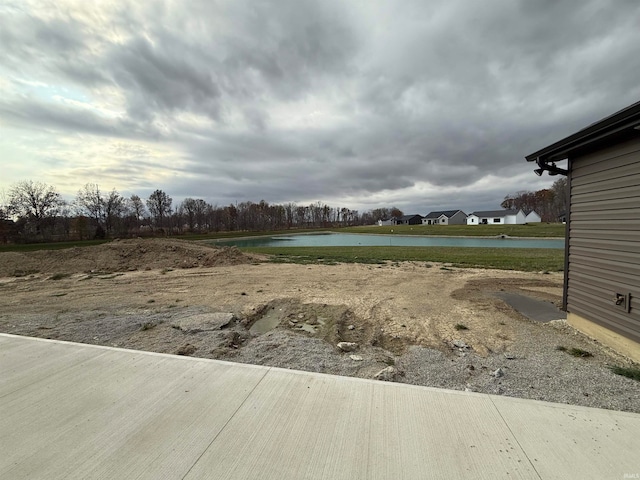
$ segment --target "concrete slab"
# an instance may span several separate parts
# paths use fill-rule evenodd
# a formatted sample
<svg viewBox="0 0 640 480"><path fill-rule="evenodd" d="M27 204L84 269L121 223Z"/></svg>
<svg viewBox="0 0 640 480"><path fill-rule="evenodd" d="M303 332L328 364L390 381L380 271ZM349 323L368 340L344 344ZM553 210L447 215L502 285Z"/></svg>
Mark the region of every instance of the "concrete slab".
<svg viewBox="0 0 640 480"><path fill-rule="evenodd" d="M11 384L0 386L0 452L0 478L23 479L156 478L182 478L208 447L210 443L268 371L259 367L237 368L232 364L217 363L213 369L210 361L57 342L35 341L28 339L12 339L25 344L20 356L26 359L40 358L44 369L48 371L46 377L32 369L21 378L16 389ZM5 358L17 356L15 350L5 353L6 338L0 337L0 372L16 373L20 367L5 368ZM63 354L66 364L53 373L47 365L47 359L69 350L76 355Z"/></svg>
<svg viewBox="0 0 640 480"><path fill-rule="evenodd" d="M620 479L640 478L640 446L639 442L640 424L640 415L631 413L510 398L493 396L492 399L510 430L518 439L519 445L526 451L529 458L542 478ZM562 464L567 467L558 469Z"/></svg>
<svg viewBox="0 0 640 480"><path fill-rule="evenodd" d="M617 478L640 473L640 462L632 437L640 430L640 415L461 392L134 351L36 339L0 334L0 478L59 479L192 479L213 478L308 479L533 478Z"/></svg>
<svg viewBox="0 0 640 480"><path fill-rule="evenodd" d="M409 479L432 478L539 478L499 415L489 397L413 386L273 369L265 378L186 478L190 480L209 478L209 473L214 470L224 478L241 479L252 478Z"/></svg>
<svg viewBox="0 0 640 480"><path fill-rule="evenodd" d="M532 320L540 322L547 322L566 318L566 313L557 308L553 303L533 298L520 294L508 292L496 292L495 296L499 298L523 315Z"/></svg>

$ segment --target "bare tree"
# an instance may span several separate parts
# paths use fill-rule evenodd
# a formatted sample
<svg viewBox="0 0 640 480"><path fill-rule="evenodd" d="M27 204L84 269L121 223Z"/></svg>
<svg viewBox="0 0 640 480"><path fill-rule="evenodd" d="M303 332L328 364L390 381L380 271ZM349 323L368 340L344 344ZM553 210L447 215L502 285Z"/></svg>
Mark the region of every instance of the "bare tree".
<svg viewBox="0 0 640 480"><path fill-rule="evenodd" d="M295 203L288 203L284 206L287 226L288 229L292 228L293 225L295 220L295 213L296 207Z"/></svg>
<svg viewBox="0 0 640 480"><path fill-rule="evenodd" d="M206 216L208 211L211 207L207 202L202 199L196 199L194 207L195 209L195 217L198 233L208 229L208 225L206 225Z"/></svg>
<svg viewBox="0 0 640 480"><path fill-rule="evenodd" d="M556 216L556 220L561 216L566 214L567 205L568 201L568 182L566 177L561 177L553 183L551 189L554 194L553 206L554 212Z"/></svg>
<svg viewBox="0 0 640 480"><path fill-rule="evenodd" d="M43 236L45 230L53 234L55 227L56 219L65 203L55 188L42 182L34 182L30 180L25 180L14 185L9 191L9 201L7 209L9 215L18 217L19 227L25 239L34 234L39 237Z"/></svg>
<svg viewBox="0 0 640 480"><path fill-rule="evenodd" d="M143 218L145 214L146 209L144 203L139 196L134 194L128 200L128 207L131 213L135 218L136 223L135 225L138 230L140 226L140 222Z"/></svg>
<svg viewBox="0 0 640 480"><path fill-rule="evenodd" d="M14 231L15 223L11 219L7 208L3 202L0 206L0 243L8 243L9 239Z"/></svg>
<svg viewBox="0 0 640 480"><path fill-rule="evenodd" d="M172 198L163 191L161 190L156 190L151 194L146 202L149 211L156 221L156 227L163 228L165 219L169 216L171 212Z"/></svg>
<svg viewBox="0 0 640 480"><path fill-rule="evenodd" d="M104 205L105 225L107 234L112 234L115 228L123 217L126 210L126 205L125 200L114 188L104 200Z"/></svg>
<svg viewBox="0 0 640 480"><path fill-rule="evenodd" d="M87 183L78 191L75 202L78 214L86 216L94 220L97 228L101 228L105 221L105 200L97 184Z"/></svg>
<svg viewBox="0 0 640 480"><path fill-rule="evenodd" d="M10 189L8 209L9 213L21 217L30 217L38 220L57 215L60 208L64 203L63 199L53 186L50 186L42 182L34 182L29 180L19 182Z"/></svg>
<svg viewBox="0 0 640 480"><path fill-rule="evenodd" d="M184 215L190 232L194 232L196 223L196 201L192 198L185 198L181 204L179 209Z"/></svg>

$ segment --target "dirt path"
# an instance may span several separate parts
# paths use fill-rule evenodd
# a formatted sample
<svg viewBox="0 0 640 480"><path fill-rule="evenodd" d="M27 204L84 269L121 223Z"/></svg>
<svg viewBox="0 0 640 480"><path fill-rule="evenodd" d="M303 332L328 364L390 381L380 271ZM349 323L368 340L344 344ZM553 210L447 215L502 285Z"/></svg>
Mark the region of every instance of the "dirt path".
<svg viewBox="0 0 640 480"><path fill-rule="evenodd" d="M437 264L407 263L383 265L304 265L263 263L232 249L218 249L172 241L126 241L88 249L22 255L0 254L0 269L38 272L0 278L0 331L10 333L307 370L574 403L640 412L640 388L637 382L612 374L606 366L626 363L624 359L574 331L563 321L540 324L525 319L493 294L503 290L557 303L561 300L562 275L470 269L453 269ZM593 354L588 358L574 358L556 347L579 347ZM342 341L356 345L344 346L345 352L336 346ZM138 257L150 254L147 264Z"/></svg>

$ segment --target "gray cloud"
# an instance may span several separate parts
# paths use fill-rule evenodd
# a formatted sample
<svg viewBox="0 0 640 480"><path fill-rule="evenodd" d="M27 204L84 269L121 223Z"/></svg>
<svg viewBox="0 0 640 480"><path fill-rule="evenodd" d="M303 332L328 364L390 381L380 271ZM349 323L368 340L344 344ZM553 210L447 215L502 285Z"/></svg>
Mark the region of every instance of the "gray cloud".
<svg viewBox="0 0 640 480"><path fill-rule="evenodd" d="M0 116L4 123L18 127L35 131L43 129L58 133L63 132L72 135L79 133L87 133L102 136L109 136L123 138L158 138L164 135L151 124L147 123L136 122L128 118L106 118L88 109L62 103L51 103L35 98L23 98L8 102L0 100Z"/></svg>
<svg viewBox="0 0 640 480"><path fill-rule="evenodd" d="M467 0L387 2L310 0L212 2L204 0L180 4L158 0L150 2L123 1L110 6L83 8L59 2L56 8L21 2L0 6L0 39L1 73L9 79L10 91L0 103L0 124L26 132L48 130L59 138L80 133L94 136L96 150L103 139L148 142L176 157L146 159L124 153L120 165L109 165L108 178L136 178L142 189L154 187L154 161L172 173L157 185L175 197L200 196L219 205L242 200L352 202L351 208L373 208L391 203L417 210L464 207L496 208L506 193L549 186L553 179L526 177L531 170L523 156L637 100L640 94L635 72L640 71L640 57L633 55L640 38L636 23L640 6L633 0L610 3L603 0L537 2L501 0L480 3ZM57 175L68 183L77 176L76 189L88 181L99 183L94 170L70 167ZM53 89L60 97L82 95L86 108L52 99ZM488 186L488 178L503 179Z"/></svg>

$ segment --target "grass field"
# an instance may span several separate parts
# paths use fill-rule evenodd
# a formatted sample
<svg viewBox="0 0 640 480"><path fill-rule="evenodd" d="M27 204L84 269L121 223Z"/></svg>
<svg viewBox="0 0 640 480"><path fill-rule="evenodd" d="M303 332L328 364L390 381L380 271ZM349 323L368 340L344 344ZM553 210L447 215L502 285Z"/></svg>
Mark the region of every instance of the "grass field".
<svg viewBox="0 0 640 480"><path fill-rule="evenodd" d="M10 244L0 245L0 252L7 252L11 251L16 252L26 252L42 250L55 250L79 247L84 247L103 244L112 241L110 240L83 240L81 241L53 242L54 243L38 243L16 244Z"/></svg>
<svg viewBox="0 0 640 480"><path fill-rule="evenodd" d="M506 235L516 237L533 237L538 238L547 237L564 238L566 225L555 223L551 224L545 223L532 223L534 224L516 225L418 225L377 226L349 227L339 229L340 232L347 233L380 234L416 235L433 236L490 236Z"/></svg>
<svg viewBox="0 0 640 480"><path fill-rule="evenodd" d="M272 255L272 262L333 264L338 263L368 263L377 264L402 261L437 262L456 267L492 268L509 270L559 272L564 268L564 250L558 249L478 248L444 247L261 247L257 248L243 248L242 251Z"/></svg>

